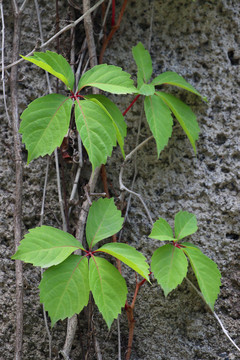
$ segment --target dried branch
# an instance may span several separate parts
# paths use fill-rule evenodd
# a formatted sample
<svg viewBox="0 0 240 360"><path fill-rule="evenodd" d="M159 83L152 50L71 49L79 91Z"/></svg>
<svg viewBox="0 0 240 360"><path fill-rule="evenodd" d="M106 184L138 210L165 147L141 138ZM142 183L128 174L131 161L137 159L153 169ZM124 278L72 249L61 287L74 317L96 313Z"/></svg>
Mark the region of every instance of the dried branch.
<svg viewBox="0 0 240 360"><path fill-rule="evenodd" d="M7 117L9 128L11 125L11 121L8 110L6 98L5 81L4 61L5 40L5 26L4 17L2 0L0 2L1 21L2 23L2 55L1 59L2 65L2 79L3 93L4 105Z"/></svg>
<svg viewBox="0 0 240 360"><path fill-rule="evenodd" d="M144 146L147 142L153 138L153 136L150 136L150 137L146 139L129 153L126 157L121 167L121 168L119 176L119 180L120 190L124 190L131 194L136 195L134 196L138 197L142 204L143 205L148 217L151 224L153 227L153 222L152 217L148 208L141 195L141 194L135 192L129 189L124 185L122 180L123 172L124 168L126 164L136 152L137 151Z"/></svg>
<svg viewBox="0 0 240 360"><path fill-rule="evenodd" d="M22 210L22 157L20 136L18 132L19 124L18 94L18 70L16 66L11 68L10 81L11 104L12 112L12 123L14 142L15 168L15 176L16 180L15 193L14 226L15 251L16 251L22 236L21 232ZM15 341L15 360L21 360L22 356L23 319L23 276L22 263L19 259L15 261L16 277L16 328L15 332L16 336ZM14 0L12 0L12 4L14 20L13 47L13 52L12 61L14 62L19 56L21 25L21 14L19 14L18 6Z"/></svg>
<svg viewBox="0 0 240 360"><path fill-rule="evenodd" d="M96 65L97 65L97 59L96 50L93 33L93 27L92 23L91 14L89 13L90 5L90 0L83 0L83 11L86 15L87 14L84 19L84 25L87 41L88 49L90 60L90 66L93 67Z"/></svg>
<svg viewBox="0 0 240 360"><path fill-rule="evenodd" d="M67 31L79 24L85 17L86 16L94 11L98 6L102 4L104 0L100 0L92 7L91 7L87 13L85 13L75 21L71 24L68 25L62 29L39 47L40 50L44 48L66 31ZM5 65L5 70L9 69L14 66L22 62L25 59L19 59L6 66ZM35 48L25 56L27 57L32 55L38 46L35 46ZM0 72L1 71L4 69L0 68Z"/></svg>
<svg viewBox="0 0 240 360"><path fill-rule="evenodd" d="M240 352L240 349L234 341L230 336L227 331L222 322L218 316L211 308L206 302L203 295L202 294L191 281L186 276L185 278L190 285L197 293L202 299L210 311L214 316L218 322L222 329L224 334L225 334L229 341L233 344L236 349Z"/></svg>

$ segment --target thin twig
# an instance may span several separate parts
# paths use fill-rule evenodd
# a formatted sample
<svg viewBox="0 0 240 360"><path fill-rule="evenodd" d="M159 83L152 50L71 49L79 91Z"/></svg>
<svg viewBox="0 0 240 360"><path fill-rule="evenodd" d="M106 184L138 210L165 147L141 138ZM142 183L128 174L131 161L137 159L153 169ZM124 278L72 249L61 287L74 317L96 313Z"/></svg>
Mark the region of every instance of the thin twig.
<svg viewBox="0 0 240 360"><path fill-rule="evenodd" d="M74 22L73 23L68 25L62 29L48 40L38 48L41 50L47 46L64 32L69 30L79 24L85 17L86 16L94 11L98 6L102 4L104 0L100 0L92 7L91 7L87 13L85 13ZM24 59L20 58L22 59L17 60L6 66L5 65L5 70L6 70L17 64L21 63ZM25 56L27 57L32 55L36 49L36 46L33 50L26 55ZM1 71L4 69L0 68L0 72Z"/></svg>
<svg viewBox="0 0 240 360"><path fill-rule="evenodd" d="M218 316L207 303L205 300L204 296L202 294L191 281L186 276L185 278L190 285L197 293L202 299L210 311L214 316L218 322L222 329L224 334L225 334L229 341L233 344L236 349L240 352L240 349L234 341L230 336L227 331L222 322Z"/></svg>
<svg viewBox="0 0 240 360"><path fill-rule="evenodd" d="M5 26L4 17L2 0L0 2L1 21L2 23L2 55L1 59L2 65L2 81L3 91L4 105L7 117L9 127L10 125L11 127L11 121L8 110L6 98L5 81L4 61L5 40Z"/></svg>
<svg viewBox="0 0 240 360"><path fill-rule="evenodd" d="M150 137L146 139L140 144L135 148L132 151L132 152L127 155L121 167L120 173L119 176L119 180L120 190L124 190L131 194L132 194L135 196L137 196L142 203L146 212L150 222L153 227L153 221L149 210L141 195L141 194L135 192L127 188L123 183L122 179L124 167L126 165L127 161L131 159L132 155L141 148L150 140L154 137L152 136L150 136Z"/></svg>

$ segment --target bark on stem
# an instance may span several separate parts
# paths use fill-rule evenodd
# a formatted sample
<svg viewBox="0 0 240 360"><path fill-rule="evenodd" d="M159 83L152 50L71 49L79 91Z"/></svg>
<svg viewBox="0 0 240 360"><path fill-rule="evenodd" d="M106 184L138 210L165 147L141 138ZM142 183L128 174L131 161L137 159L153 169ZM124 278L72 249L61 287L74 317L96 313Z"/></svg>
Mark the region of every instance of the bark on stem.
<svg viewBox="0 0 240 360"><path fill-rule="evenodd" d="M11 68L10 81L11 104L12 112L12 125L14 141L15 171L15 177L16 181L15 188L15 198L14 221L14 233L15 249L16 251L22 237L21 230L22 206L22 157L20 136L18 132L19 124L18 97L18 70L17 65ZM15 341L15 360L21 360L22 356L23 321L23 278L22 263L19 259L15 261L16 281L16 318ZM12 4L14 17L13 49L12 61L15 62L19 56L20 41L21 21L21 12L19 12L16 2L12 0Z"/></svg>

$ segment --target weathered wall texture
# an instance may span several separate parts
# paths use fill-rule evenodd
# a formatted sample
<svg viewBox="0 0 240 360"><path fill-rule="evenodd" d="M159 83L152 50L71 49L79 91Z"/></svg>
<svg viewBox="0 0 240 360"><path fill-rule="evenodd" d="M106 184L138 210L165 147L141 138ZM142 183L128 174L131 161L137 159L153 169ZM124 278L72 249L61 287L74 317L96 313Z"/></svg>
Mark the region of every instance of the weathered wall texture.
<svg viewBox="0 0 240 360"><path fill-rule="evenodd" d="M201 133L198 143L198 155L194 156L193 150L179 126L175 124L173 135L168 145L157 160L155 143L151 140L139 153L137 159L138 175L133 189L143 195L155 221L160 216L173 223L175 213L182 209L195 213L198 220L199 230L192 240L210 257L216 261L222 274L222 289L215 309L234 340L240 345L239 327L240 323L239 258L239 112L240 26L239 22L240 4L238 0L227 0L209 1L173 0L163 1L129 0L121 26L106 51L105 61L122 67L131 73L137 73L130 49L140 41L148 48L151 19L152 15L151 51L155 75L167 70L177 71L210 100L207 104L196 97L183 91L172 89L178 96L189 104L198 117ZM154 280L152 286L147 284L140 291L135 310L135 331L132 356L132 360L226 359L239 359L239 353L227 340L214 318L207 310L203 302L185 281L165 299L159 287ZM14 351L15 281L14 264L9 258L13 252L14 164L12 131L8 126L2 103L1 105L0 173L1 181L1 210L0 233L1 248L0 273L1 299L0 358L6 360L12 359ZM48 349L47 340L37 288L40 278L40 270L24 264L24 359L48 359ZM39 159L24 167L23 231L38 225L46 160ZM128 220L123 231L123 239L140 250L149 258L158 245L157 241L147 239L151 227L138 199L133 199ZM43 72L24 62L20 67L19 102L21 111L35 98L47 93ZM33 48L39 35L33 4L30 0L23 19L21 54L25 54ZM115 323L110 334L96 312L95 322L104 360L117 359L117 328ZM47 193L45 223L58 227L59 211L56 202L57 196L54 163L52 158ZM141 100L126 117L129 133L125 146L127 154L134 147L141 110ZM54 33L55 14L54 6L48 1L40 0L45 39ZM118 194L118 174L121 161L119 151L114 151L114 158L108 162L107 173ZM53 354L55 359L64 342L66 322L59 322L53 329ZM11 10L6 2L5 6L6 36L6 63L11 62L11 48L12 26ZM121 318L121 332L123 352L127 343L127 320L124 312ZM135 166L130 163L124 173L125 186L131 186ZM79 332L70 359L81 359ZM128 106L132 97L114 97L122 111ZM129 286L130 300L133 293L135 278L133 273L126 270ZM143 117L141 128L140 142L151 134ZM62 21L68 19L67 2L63 0L60 4ZM68 41L61 40L60 44L63 54L69 50ZM84 321L80 316L80 328L82 332ZM189 276L194 282L194 277L190 272ZM79 30L80 38L84 35Z"/></svg>

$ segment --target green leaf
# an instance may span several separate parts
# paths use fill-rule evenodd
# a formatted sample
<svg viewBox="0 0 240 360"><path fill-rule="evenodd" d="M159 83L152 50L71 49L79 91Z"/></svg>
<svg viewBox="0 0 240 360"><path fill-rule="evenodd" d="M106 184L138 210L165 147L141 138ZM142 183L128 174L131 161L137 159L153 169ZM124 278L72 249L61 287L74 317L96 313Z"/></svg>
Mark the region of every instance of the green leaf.
<svg viewBox="0 0 240 360"><path fill-rule="evenodd" d="M130 74L124 71L119 67L112 65L102 64L95 66L91 69L84 73L84 74L80 79L78 86L78 91L81 91L82 88L88 86L95 87L108 92L116 94L129 94L137 92L137 89L134 87L132 78L130 80Z"/></svg>
<svg viewBox="0 0 240 360"><path fill-rule="evenodd" d="M142 84L142 85L139 89L139 93L143 95L148 96L154 95L155 91L155 87L153 85L149 84Z"/></svg>
<svg viewBox="0 0 240 360"><path fill-rule="evenodd" d="M102 258L98 257L94 257L89 259L89 279L90 289L93 295L96 304L103 317L107 324L109 329L114 319L121 313L121 309L125 304L127 296L127 289L125 281L116 268L106 260Z"/></svg>
<svg viewBox="0 0 240 360"><path fill-rule="evenodd" d="M130 267L135 271L137 272L148 281L149 281L149 266L146 262L146 258L139 252L134 248L126 244L122 243L109 243L104 245L95 252L103 252L111 255L118 259Z"/></svg>
<svg viewBox="0 0 240 360"><path fill-rule="evenodd" d="M170 137L172 133L172 128L173 122L171 112L168 107L161 99L159 96L154 95L145 98L144 103L144 107L147 120L156 142L157 146L157 152L159 157L161 151L167 144Z"/></svg>
<svg viewBox="0 0 240 360"><path fill-rule="evenodd" d="M181 246L189 248L193 248L198 250L201 251L198 246L197 246L194 244L187 242L181 242Z"/></svg>
<svg viewBox="0 0 240 360"><path fill-rule="evenodd" d="M61 230L48 226L42 226L30 230L25 236L23 240L21 241L17 251L12 257L12 259L18 259L32 264L36 266L47 267L58 264L65 260L71 253L78 249L84 250L80 242L75 239L72 235Z"/></svg>
<svg viewBox="0 0 240 360"><path fill-rule="evenodd" d="M88 304L89 296L89 275L88 262L87 258L76 255L72 255L62 263L56 266L54 266L48 269L43 273L43 277L39 285L40 293L40 302L44 304L45 309L48 313L51 319L52 327L58 320L72 317L76 312L77 314Z"/></svg>
<svg viewBox="0 0 240 360"><path fill-rule="evenodd" d="M104 110L96 103L90 100L85 100L79 101L78 99L75 103L75 118L77 129L80 134L83 144L89 156L90 161L94 170L96 167L106 163L108 155L111 156L112 150L116 143L116 132L112 120Z"/></svg>
<svg viewBox="0 0 240 360"><path fill-rule="evenodd" d="M21 115L22 123L21 121L19 132L23 135L22 140L26 145L28 152L28 163L32 160L40 156L49 155L55 150L55 148L60 146L64 137L68 131L70 119L72 103L71 99L59 94L51 94L34 100Z"/></svg>
<svg viewBox="0 0 240 360"><path fill-rule="evenodd" d="M172 230L170 226L165 219L161 218L155 222L153 226L151 234L150 233L149 238L156 239L162 241L169 240L167 241L172 241L176 240L174 239Z"/></svg>
<svg viewBox="0 0 240 360"><path fill-rule="evenodd" d="M181 76L174 72L168 71L161 74L154 79L151 84L154 85L160 85L165 84L174 85L189 91L201 97L205 100L207 99L203 97L202 96L192 85L191 85Z"/></svg>
<svg viewBox="0 0 240 360"><path fill-rule="evenodd" d="M139 42L136 46L132 48L132 50L133 56L138 68L137 77L138 88L142 87L143 82L147 83L150 79L152 74L152 62L151 57L148 51L146 50L141 42Z"/></svg>
<svg viewBox="0 0 240 360"><path fill-rule="evenodd" d="M202 253L200 250L188 247L189 248L183 248L183 250L188 257L198 282L199 287L207 304L208 304L213 311L214 308L214 304L217 298L220 291L221 281L221 274L215 262Z"/></svg>
<svg viewBox="0 0 240 360"><path fill-rule="evenodd" d="M178 241L183 238L192 234L196 232L198 228L197 225L197 220L195 215L190 213L186 211L179 211L175 216L175 236Z"/></svg>
<svg viewBox="0 0 240 360"><path fill-rule="evenodd" d="M91 250L95 244L104 239L117 233L121 228L124 220L121 216L121 211L116 208L113 198L109 199L105 198L101 198L97 201L93 202L90 208L87 221L86 230L86 236L88 245Z"/></svg>
<svg viewBox="0 0 240 360"><path fill-rule="evenodd" d="M33 63L39 67L45 70L59 79L69 88L67 89L73 90L74 82L74 75L70 65L69 64L63 56L51 51L46 51L45 53L43 52L35 52L33 56L26 57L24 56L20 56L24 59L28 61Z"/></svg>
<svg viewBox="0 0 240 360"><path fill-rule="evenodd" d="M198 140L198 136L200 131L196 118L196 116L192 111L189 106L188 106L180 100L174 96L173 95L162 92L157 92L156 94L167 104L179 122L184 131L189 139L190 142L193 147L195 154L196 150L195 141Z"/></svg>
<svg viewBox="0 0 240 360"><path fill-rule="evenodd" d="M84 96L84 97L93 101L96 101L100 106L100 103L103 109L108 115L111 119L115 129L116 133L117 140L122 152L124 158L125 158L124 147L123 149L124 143L124 137L126 136L127 132L127 127L123 116L121 112L115 104L109 99L106 96L98 94L100 95L90 95Z"/></svg>
<svg viewBox="0 0 240 360"><path fill-rule="evenodd" d="M155 277L162 288L165 296L166 296L182 282L187 273L188 263L187 259L182 250L170 244L167 244L157 249L154 253L152 257L151 268L153 272Z"/></svg>

